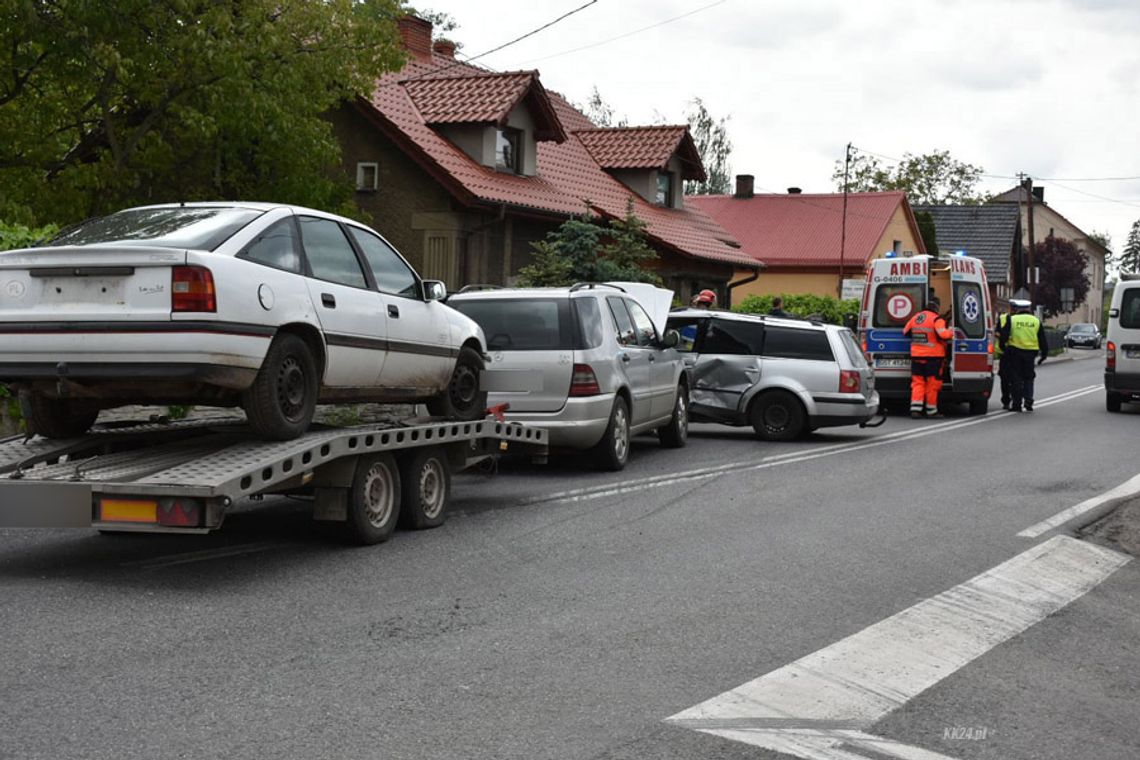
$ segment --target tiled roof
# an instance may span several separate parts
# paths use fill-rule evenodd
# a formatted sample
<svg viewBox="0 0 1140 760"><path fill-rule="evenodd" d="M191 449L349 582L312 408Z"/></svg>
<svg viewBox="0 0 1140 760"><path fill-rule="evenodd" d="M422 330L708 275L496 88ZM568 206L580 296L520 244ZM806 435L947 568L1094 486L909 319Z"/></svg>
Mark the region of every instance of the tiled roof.
<svg viewBox="0 0 1140 760"><path fill-rule="evenodd" d="M759 194L748 199L730 196L686 196L686 204L703 210L741 242L743 251L760 260L770 269L782 267L839 267L843 229L843 194ZM900 192L849 193L847 210L846 241L843 247L843 262L848 266L860 266L880 251L875 250L892 217L900 205L907 209L905 194ZM911 217L912 232L921 249L921 239Z"/></svg>
<svg viewBox="0 0 1140 760"><path fill-rule="evenodd" d="M923 205L914 207L914 212L928 212L934 221L939 249L947 250L965 250L968 255L983 259L990 281L1005 281L1009 273L1010 258L1020 239L1019 227L1020 215L1017 205L996 204L990 205L956 206Z"/></svg>
<svg viewBox="0 0 1140 760"><path fill-rule="evenodd" d="M673 155L679 152L685 170L682 179L704 181L706 177L699 154L686 125L667 125L661 126L606 128L576 131L576 135L599 165L606 169L657 169L664 168Z"/></svg>
<svg viewBox="0 0 1140 760"><path fill-rule="evenodd" d="M510 113L520 101L527 100L538 121L538 138L562 141L567 136L555 117L548 98L534 70L521 72L489 73L479 76L445 76L408 79L400 82L427 124L489 123L504 126Z"/></svg>
<svg viewBox="0 0 1140 760"><path fill-rule="evenodd" d="M581 214L588 203L595 212L610 217L624 216L628 199L633 198L634 213L646 223L646 234L661 247L692 257L744 267L756 267L756 260L738 250L732 237L697 208L674 209L657 206L645 201L602 169L579 139L572 134L563 142L540 142L537 147L537 176L530 177L507 174L481 165L431 127L414 102L407 85L437 78L492 77L499 76L435 53L431 59L410 57L403 71L382 76L369 99L357 101L364 114L464 203L504 204L564 216ZM565 133L597 128L558 94L542 90Z"/></svg>

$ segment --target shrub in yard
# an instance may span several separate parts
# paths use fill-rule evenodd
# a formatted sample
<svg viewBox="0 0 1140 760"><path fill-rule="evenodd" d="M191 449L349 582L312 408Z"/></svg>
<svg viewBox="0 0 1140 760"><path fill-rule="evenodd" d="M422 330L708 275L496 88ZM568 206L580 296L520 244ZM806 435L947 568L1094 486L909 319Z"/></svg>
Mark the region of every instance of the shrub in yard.
<svg viewBox="0 0 1140 760"><path fill-rule="evenodd" d="M846 315L858 316L860 302L856 299L840 300L834 297L809 294L782 294L784 310L795 316L803 318L815 318L831 324L843 324ZM750 295L738 304L732 307L732 311L740 313L767 314L772 308L773 295Z"/></svg>

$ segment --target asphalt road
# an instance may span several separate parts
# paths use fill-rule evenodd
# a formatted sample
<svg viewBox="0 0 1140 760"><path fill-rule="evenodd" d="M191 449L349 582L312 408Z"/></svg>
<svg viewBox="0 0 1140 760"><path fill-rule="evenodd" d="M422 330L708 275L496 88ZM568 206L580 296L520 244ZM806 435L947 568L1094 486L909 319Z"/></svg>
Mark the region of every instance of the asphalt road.
<svg viewBox="0 0 1140 760"><path fill-rule="evenodd" d="M204 537L104 536L85 530L0 531L0 758L449 758L768 758L782 755L666 722L668 717L846 638L1007 561L1047 538L1018 538L1017 532L1134 477L1140 407L1118 416L1105 413L1098 359L1048 363L1039 371L1037 412L928 420L892 419L876 430L834 429L788 445L760 443L746 430L695 425L688 448L664 451L650 438L637 441L630 466L621 475L582 471L570 456L544 467L508 460L493 477L477 472L456 477L452 518L438 530L398 534L383 546L350 549L312 528L303 502L279 499L244 505L218 534ZM883 720L876 733L957 757L1136 758L1137 655L1136 638L1138 572L1131 563L1078 601L969 665ZM945 726L987 727L988 735L965 742L946 737Z"/></svg>

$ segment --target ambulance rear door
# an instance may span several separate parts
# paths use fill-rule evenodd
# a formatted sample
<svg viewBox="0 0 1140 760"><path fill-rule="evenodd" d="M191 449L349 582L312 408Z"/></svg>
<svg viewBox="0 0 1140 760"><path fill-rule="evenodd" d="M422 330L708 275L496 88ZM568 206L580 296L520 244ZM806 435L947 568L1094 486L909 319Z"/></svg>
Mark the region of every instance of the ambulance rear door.
<svg viewBox="0 0 1140 760"><path fill-rule="evenodd" d="M955 397L964 400L988 398L992 383L993 364L992 345L992 317L984 268L980 260L970 257L956 256L950 258L953 301L952 323L955 335L952 346L951 383Z"/></svg>
<svg viewBox="0 0 1140 760"><path fill-rule="evenodd" d="M910 368L910 340L903 333L903 328L913 315L925 307L928 285L928 257L875 259L870 266L865 302L863 307L864 345L876 379L876 387L885 398L909 398Z"/></svg>

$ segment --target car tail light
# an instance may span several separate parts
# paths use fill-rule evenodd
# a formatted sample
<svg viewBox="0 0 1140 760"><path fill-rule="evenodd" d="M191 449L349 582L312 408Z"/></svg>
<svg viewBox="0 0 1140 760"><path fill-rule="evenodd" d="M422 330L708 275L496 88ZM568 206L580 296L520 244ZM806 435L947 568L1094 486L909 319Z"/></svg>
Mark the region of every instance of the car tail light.
<svg viewBox="0 0 1140 760"><path fill-rule="evenodd" d="M853 370L841 370L840 374L839 393L856 393L860 392L861 386L861 379L859 373Z"/></svg>
<svg viewBox="0 0 1140 760"><path fill-rule="evenodd" d="M1106 345L1105 357L1106 361L1106 371L1115 371L1116 365L1116 347L1113 342L1109 341Z"/></svg>
<svg viewBox="0 0 1140 760"><path fill-rule="evenodd" d="M172 312L216 312L216 297L214 281L209 269L199 266L174 266L172 272Z"/></svg>
<svg viewBox="0 0 1140 760"><path fill-rule="evenodd" d="M576 397L599 395L601 390L594 372L590 366L585 364L575 364L573 367L569 396Z"/></svg>

